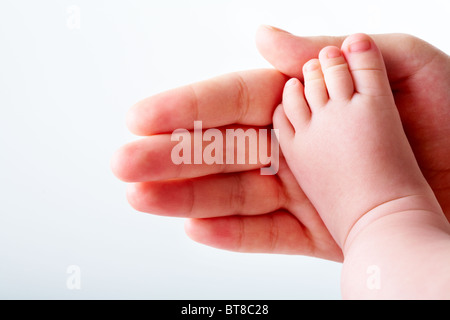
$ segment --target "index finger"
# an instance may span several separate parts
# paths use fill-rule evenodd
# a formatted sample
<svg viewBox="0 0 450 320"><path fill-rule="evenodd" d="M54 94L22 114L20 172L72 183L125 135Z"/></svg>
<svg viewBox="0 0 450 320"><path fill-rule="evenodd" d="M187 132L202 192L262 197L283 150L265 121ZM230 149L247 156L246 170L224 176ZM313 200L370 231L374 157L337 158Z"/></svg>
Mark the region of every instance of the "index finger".
<svg viewBox="0 0 450 320"><path fill-rule="evenodd" d="M287 78L277 70L271 69L259 69L232 73L167 91L145 99L134 105L127 114L127 125L132 132L138 135L144 136L162 133L168 133L180 128L191 130L195 121L201 120L204 128L218 127L233 124L264 126L271 124L273 111L280 102L283 88Z"/></svg>

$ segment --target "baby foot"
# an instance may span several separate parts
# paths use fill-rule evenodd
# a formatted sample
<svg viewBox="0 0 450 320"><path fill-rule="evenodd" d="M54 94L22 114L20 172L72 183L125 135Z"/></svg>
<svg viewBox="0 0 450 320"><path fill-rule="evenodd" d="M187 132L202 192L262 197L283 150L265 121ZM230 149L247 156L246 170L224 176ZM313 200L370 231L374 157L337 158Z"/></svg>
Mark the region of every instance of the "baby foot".
<svg viewBox="0 0 450 320"><path fill-rule="evenodd" d="M350 231L362 217L371 214L373 219L391 213L426 208L437 203L418 166L403 129L390 87L381 53L368 35L357 34L347 38L340 49L336 47L327 47L321 50L318 59L311 60L303 66L304 86L298 79L291 79L286 84L283 95L283 103L275 110L273 122L280 134L280 146L287 161L299 184L316 208L338 244L343 246Z"/></svg>

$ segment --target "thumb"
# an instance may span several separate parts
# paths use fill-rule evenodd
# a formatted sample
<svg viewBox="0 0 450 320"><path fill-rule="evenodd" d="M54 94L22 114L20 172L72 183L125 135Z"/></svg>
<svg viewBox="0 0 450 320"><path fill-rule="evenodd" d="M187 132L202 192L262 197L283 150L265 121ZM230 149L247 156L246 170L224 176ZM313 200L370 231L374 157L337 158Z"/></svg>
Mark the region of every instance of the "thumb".
<svg viewBox="0 0 450 320"><path fill-rule="evenodd" d="M295 77L303 80L302 67L307 61L313 58L317 58L320 50L325 46L334 45L340 47L345 37L332 37L328 36L308 37L299 37L280 29L270 26L263 25L258 28L256 35L256 46L263 57L277 69L283 73L291 77Z"/></svg>
<svg viewBox="0 0 450 320"><path fill-rule="evenodd" d="M319 51L326 46L335 46L340 47L347 36L341 36L337 37L327 36L299 37L278 28L263 25L258 28L256 35L256 46L263 57L277 69L290 77L295 77L303 80L302 67L308 60L318 57ZM445 54L428 43L416 37L406 34L394 34L379 34L371 35L382 53L391 84L406 79L414 74L435 58L438 53L443 57Z"/></svg>

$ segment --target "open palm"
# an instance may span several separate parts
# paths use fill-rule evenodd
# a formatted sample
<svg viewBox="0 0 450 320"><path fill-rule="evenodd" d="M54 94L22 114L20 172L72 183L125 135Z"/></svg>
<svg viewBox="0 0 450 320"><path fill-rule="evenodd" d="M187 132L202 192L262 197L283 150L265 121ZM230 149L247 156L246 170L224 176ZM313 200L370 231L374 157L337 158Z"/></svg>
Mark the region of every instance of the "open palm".
<svg viewBox="0 0 450 320"><path fill-rule="evenodd" d="M316 211L299 187L286 163L281 159L278 174L273 176L259 175L259 165L174 165L169 155L175 143L170 140L170 133L177 128L193 129L194 120L202 120L204 128L231 128L266 127L271 125L273 112L281 100L282 89L288 77L302 78L301 67L306 61L317 56L320 49L328 45L340 45L345 37L324 37L300 38L278 30L262 27L257 34L258 49L277 70L253 70L226 75L159 94L141 101L130 110L128 122L131 131L144 137L121 148L114 157L112 163L113 170L120 179L129 182L128 199L137 210L169 216L187 217L186 231L191 238L204 244L224 249L243 252L260 252L308 255L338 261L343 260L341 251L328 232ZM450 64L448 56L425 42L411 36L394 34L373 36L383 54L393 90L406 132L424 174L449 218L450 214L450 115Z"/></svg>

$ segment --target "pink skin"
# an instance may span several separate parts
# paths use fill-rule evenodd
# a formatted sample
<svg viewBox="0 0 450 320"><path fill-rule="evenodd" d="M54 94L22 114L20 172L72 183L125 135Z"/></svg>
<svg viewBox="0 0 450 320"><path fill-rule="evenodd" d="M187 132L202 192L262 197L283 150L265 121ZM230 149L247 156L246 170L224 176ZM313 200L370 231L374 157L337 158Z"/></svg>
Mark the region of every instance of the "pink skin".
<svg viewBox="0 0 450 320"><path fill-rule="evenodd" d="M274 127L280 130L280 144L289 166L300 185L317 210L336 241L344 251L344 269L342 284L344 298L448 298L450 290L450 276L447 271L450 260L450 226L443 213L436 198L421 172L405 134L389 84L382 56L374 42L367 35L357 34L347 38L340 49L336 47L326 47L320 51L319 58L307 62L303 69L305 85L295 78L290 79L285 86L282 103L274 113ZM383 288L379 284L375 291L362 280L368 275L363 272L374 267L383 270ZM417 241L420 237L421 245L417 247L404 246Z"/></svg>
<svg viewBox="0 0 450 320"><path fill-rule="evenodd" d="M158 134L169 133L177 128L191 128L195 119L203 120L204 127L267 126L271 124L273 112L281 100L282 91L288 76L303 79L301 66L310 59L318 56L319 50L328 45L341 46L345 37L320 37L302 38L272 28L260 27L257 36L257 45L263 56L284 74L274 70L256 70L234 73L166 92L139 102L130 111L127 123L132 132L146 137L126 145L117 152L112 161L113 172L122 180L130 182L128 197L131 203L144 211L163 215L188 217L186 231L191 238L204 244L224 249L242 252L265 252L309 255L342 262L342 251L330 234L283 159L277 176L261 176L248 168L228 166L223 168L197 167L193 170L187 169L181 174L171 163L170 159L161 159L160 150L166 150L173 143ZM448 90L450 65L448 56L425 42L410 36L393 34L373 36L383 54L394 95L406 133L421 169L436 195L445 213L450 217L450 198L448 194L450 187L450 139L450 125L448 109L450 94ZM236 190L252 190L241 194ZM183 201L172 202L175 196ZM172 178L187 178L168 182ZM224 176L223 171L231 172ZM234 209L229 211L230 203Z"/></svg>
<svg viewBox="0 0 450 320"><path fill-rule="evenodd" d="M308 61L304 67L305 89L297 79L293 78L286 83L283 96L283 107L279 106L274 112L274 127L280 130L280 144L289 166L300 185L319 213L338 244L342 247L351 228L366 213L393 200L432 195L432 191L422 174L403 130L397 108L390 87L381 53L370 38L361 33L347 38L340 49L332 46L326 47L320 51L319 58Z"/></svg>

